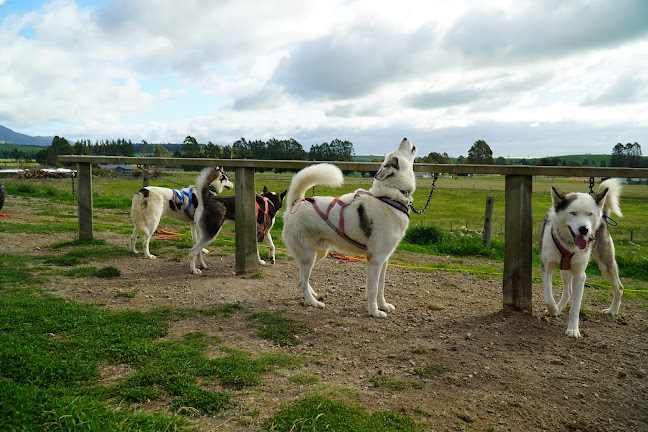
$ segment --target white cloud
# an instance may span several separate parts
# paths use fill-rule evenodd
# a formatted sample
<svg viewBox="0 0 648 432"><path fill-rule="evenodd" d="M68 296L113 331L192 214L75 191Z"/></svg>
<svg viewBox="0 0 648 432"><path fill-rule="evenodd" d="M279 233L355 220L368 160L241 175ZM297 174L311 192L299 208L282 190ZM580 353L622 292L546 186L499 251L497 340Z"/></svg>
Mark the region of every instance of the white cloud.
<svg viewBox="0 0 648 432"><path fill-rule="evenodd" d="M216 2L157 0L106 0L98 7L69 0L55 0L21 13L14 7L0 22L0 124L23 132L93 139L126 137L136 141L180 142L189 134L204 142L231 143L234 139L296 138L305 146L337 138L352 140L358 153L390 148L406 135L452 155L464 154L473 142L482 138L505 155L504 146L550 149L554 139L557 149L564 152L564 139L574 147L611 146L630 133L629 141L647 141L648 51L648 4L643 0L548 2L502 0L477 3L466 0L447 2L340 0L305 2L296 0Z"/></svg>

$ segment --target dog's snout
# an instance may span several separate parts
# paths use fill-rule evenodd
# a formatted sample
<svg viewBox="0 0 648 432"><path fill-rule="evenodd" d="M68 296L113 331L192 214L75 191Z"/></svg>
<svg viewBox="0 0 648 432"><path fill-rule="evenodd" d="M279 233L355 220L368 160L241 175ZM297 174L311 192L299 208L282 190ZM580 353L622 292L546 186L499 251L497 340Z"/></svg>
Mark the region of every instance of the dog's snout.
<svg viewBox="0 0 648 432"><path fill-rule="evenodd" d="M580 235L584 235L588 234L589 230L586 226L580 226L578 230Z"/></svg>

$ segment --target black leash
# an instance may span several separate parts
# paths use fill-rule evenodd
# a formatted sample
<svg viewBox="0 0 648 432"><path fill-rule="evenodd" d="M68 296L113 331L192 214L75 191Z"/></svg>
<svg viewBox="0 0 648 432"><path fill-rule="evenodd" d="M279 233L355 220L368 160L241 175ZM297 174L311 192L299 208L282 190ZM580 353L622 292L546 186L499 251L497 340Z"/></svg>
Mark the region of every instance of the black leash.
<svg viewBox="0 0 648 432"><path fill-rule="evenodd" d="M435 173L434 176L432 186L431 185L431 190L426 203L422 210L419 211L414 208L413 203L410 203L409 207L415 214L420 215L424 213L427 209L428 207L435 190L436 186L436 182L438 178L438 173Z"/></svg>

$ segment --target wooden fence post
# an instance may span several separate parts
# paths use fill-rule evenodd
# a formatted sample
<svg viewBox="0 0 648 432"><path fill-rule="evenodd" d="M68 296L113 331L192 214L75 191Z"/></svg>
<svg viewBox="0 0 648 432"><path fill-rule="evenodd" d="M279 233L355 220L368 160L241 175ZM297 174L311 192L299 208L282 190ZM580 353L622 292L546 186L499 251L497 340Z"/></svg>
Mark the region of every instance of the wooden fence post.
<svg viewBox="0 0 648 432"><path fill-rule="evenodd" d="M532 209L532 176L522 175L507 175L505 182L505 239L503 289L503 299L504 307L512 307L521 311L532 312L532 256L533 234Z"/></svg>
<svg viewBox="0 0 648 432"><path fill-rule="evenodd" d="M148 187L149 185L149 166L147 165L143 165L142 174L143 187Z"/></svg>
<svg viewBox="0 0 648 432"><path fill-rule="evenodd" d="M82 240L89 240L93 239L93 208L92 185L92 178L91 163L84 163L77 163L78 195L78 209L79 239Z"/></svg>
<svg viewBox="0 0 648 432"><path fill-rule="evenodd" d="M483 242L485 246L490 246L492 231L492 224L493 208L494 198L490 196L487 196L486 201L485 216L484 221L483 238Z"/></svg>
<svg viewBox="0 0 648 432"><path fill-rule="evenodd" d="M236 216L235 227L235 249L236 261L235 268L236 274L241 274L254 271L258 269L259 265L257 257L257 241L255 180L254 178L255 168L250 168L236 167L235 172L235 212Z"/></svg>

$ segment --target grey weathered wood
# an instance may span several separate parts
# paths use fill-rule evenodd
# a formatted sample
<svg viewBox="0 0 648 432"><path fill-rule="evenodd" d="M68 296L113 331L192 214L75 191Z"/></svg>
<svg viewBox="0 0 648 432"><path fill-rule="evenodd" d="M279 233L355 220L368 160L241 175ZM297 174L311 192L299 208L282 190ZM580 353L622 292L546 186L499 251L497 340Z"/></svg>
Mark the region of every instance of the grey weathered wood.
<svg viewBox="0 0 648 432"><path fill-rule="evenodd" d="M235 269L237 274L247 273L257 270L259 266L257 255L257 241L255 185L254 172L254 168L244 168L240 167L235 169L235 211L236 215L235 228L236 233L235 238L235 249L236 253L235 262Z"/></svg>
<svg viewBox="0 0 648 432"><path fill-rule="evenodd" d="M79 238L82 240L89 240L93 239L93 208L92 185L92 177L91 164L87 162L77 164L77 173L78 183L77 187L78 193L78 210Z"/></svg>
<svg viewBox="0 0 648 432"><path fill-rule="evenodd" d="M143 166L142 175L143 187L145 187L149 186L149 168L148 164Z"/></svg>
<svg viewBox="0 0 648 432"><path fill-rule="evenodd" d="M532 312L532 257L533 233L532 210L532 176L518 176L508 175L505 180L505 241L503 287L503 303L505 307L511 307L518 310Z"/></svg>
<svg viewBox="0 0 648 432"><path fill-rule="evenodd" d="M492 231L492 226L493 208L494 198L490 196L487 196L486 199L485 213L483 235L483 242L485 246L490 246Z"/></svg>

